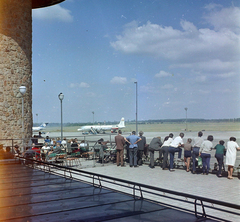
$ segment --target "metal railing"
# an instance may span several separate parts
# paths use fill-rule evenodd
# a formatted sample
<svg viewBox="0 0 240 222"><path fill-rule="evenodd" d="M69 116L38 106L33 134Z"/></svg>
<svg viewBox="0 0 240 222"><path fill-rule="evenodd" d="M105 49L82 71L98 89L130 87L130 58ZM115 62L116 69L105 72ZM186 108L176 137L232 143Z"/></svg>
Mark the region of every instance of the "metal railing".
<svg viewBox="0 0 240 222"><path fill-rule="evenodd" d="M134 199L144 199L168 207L190 213L195 214L196 218L210 218L215 219L221 221L228 221L228 220L217 217L213 215L207 214L205 209L210 209L216 212L220 211L232 215L240 216L240 205L230 203L199 196L193 195L186 193L165 189L144 184L113 177L100 174L87 172L83 170L68 167L56 164L48 163L40 161L29 159L20 158L20 162L30 161L29 167L30 167L61 176L67 179L70 179L90 184L96 187L109 189L115 191L133 196ZM176 202L181 203L181 206L177 206ZM193 206L194 210L188 209ZM184 202L185 207L181 207ZM174 204L170 202L173 200ZM199 208L201 209L199 212Z"/></svg>

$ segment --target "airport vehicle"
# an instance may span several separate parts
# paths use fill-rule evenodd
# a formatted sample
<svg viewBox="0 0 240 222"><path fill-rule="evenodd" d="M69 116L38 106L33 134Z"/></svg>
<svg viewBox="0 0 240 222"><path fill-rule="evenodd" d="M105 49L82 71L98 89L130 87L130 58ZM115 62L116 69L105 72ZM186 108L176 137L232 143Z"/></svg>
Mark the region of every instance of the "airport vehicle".
<svg viewBox="0 0 240 222"><path fill-rule="evenodd" d="M122 118L119 123L118 125L92 125L82 126L82 127L78 129L78 131L82 131L84 135L85 134L90 134L88 133L92 134L105 133L105 131L111 131L112 133L117 132L118 129L121 129L125 127L125 122L124 118Z"/></svg>
<svg viewBox="0 0 240 222"><path fill-rule="evenodd" d="M32 131L34 132L38 132L44 129L45 129L48 124L49 123L42 123L40 126L36 127L32 127Z"/></svg>

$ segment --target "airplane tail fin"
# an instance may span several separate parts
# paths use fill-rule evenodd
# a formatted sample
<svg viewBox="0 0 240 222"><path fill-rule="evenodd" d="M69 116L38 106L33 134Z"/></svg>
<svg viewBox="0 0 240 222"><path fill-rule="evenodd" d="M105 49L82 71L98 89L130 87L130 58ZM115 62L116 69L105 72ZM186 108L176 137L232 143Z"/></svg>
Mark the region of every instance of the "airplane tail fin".
<svg viewBox="0 0 240 222"><path fill-rule="evenodd" d="M48 123L44 123L39 126L41 127L45 127L49 124Z"/></svg>
<svg viewBox="0 0 240 222"><path fill-rule="evenodd" d="M118 125L119 128L124 128L125 126L125 122L124 118L122 118Z"/></svg>

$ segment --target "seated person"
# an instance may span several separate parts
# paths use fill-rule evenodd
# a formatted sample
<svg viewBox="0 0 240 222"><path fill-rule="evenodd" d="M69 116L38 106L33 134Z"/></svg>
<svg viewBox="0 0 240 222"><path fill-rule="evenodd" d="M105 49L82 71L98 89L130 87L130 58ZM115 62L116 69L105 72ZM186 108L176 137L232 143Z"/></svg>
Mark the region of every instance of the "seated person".
<svg viewBox="0 0 240 222"><path fill-rule="evenodd" d="M25 160L25 164L30 164L34 163L30 160L35 156L35 151L33 151L31 147L26 147L26 151L23 153L23 157L29 160Z"/></svg>
<svg viewBox="0 0 240 222"><path fill-rule="evenodd" d="M88 142L87 144L85 141L86 140L82 140L79 145L80 149L82 153L84 152L88 152L89 148Z"/></svg>
<svg viewBox="0 0 240 222"><path fill-rule="evenodd" d="M14 157L13 152L12 154L11 149L9 145L8 147L7 145L6 150L3 157L5 159L13 159Z"/></svg>
<svg viewBox="0 0 240 222"><path fill-rule="evenodd" d="M73 152L78 152L75 150L78 150L78 142L76 137L71 145L72 151Z"/></svg>
<svg viewBox="0 0 240 222"><path fill-rule="evenodd" d="M49 152L49 154L54 153L58 154L63 153L63 151L60 143L58 142L57 141L56 148L54 150Z"/></svg>
<svg viewBox="0 0 240 222"><path fill-rule="evenodd" d="M61 144L62 141L61 141L59 137L57 137L57 141L56 142Z"/></svg>
<svg viewBox="0 0 240 222"><path fill-rule="evenodd" d="M35 152L35 156L36 160L41 160L40 156L41 150L40 152L40 148L36 147L35 143L33 143L32 146L31 150Z"/></svg>
<svg viewBox="0 0 240 222"><path fill-rule="evenodd" d="M53 149L54 151L56 147L56 141L54 140L50 143L52 143L51 146Z"/></svg>
<svg viewBox="0 0 240 222"><path fill-rule="evenodd" d="M47 154L51 149L50 148L50 147L46 141L44 145L41 149L41 153Z"/></svg>
<svg viewBox="0 0 240 222"><path fill-rule="evenodd" d="M47 160L46 159L46 156L51 149L47 142L45 142L43 147L41 149L41 156L43 161Z"/></svg>
<svg viewBox="0 0 240 222"><path fill-rule="evenodd" d="M14 147L14 153L16 154L13 154L17 157L21 156L21 151L20 153L19 147L20 146L16 145Z"/></svg>
<svg viewBox="0 0 240 222"><path fill-rule="evenodd" d="M61 142L61 146L66 150L67 146L67 141L65 136L64 138Z"/></svg>
<svg viewBox="0 0 240 222"><path fill-rule="evenodd" d="M3 149L3 144L0 144L0 159L3 159L4 153L5 153Z"/></svg>
<svg viewBox="0 0 240 222"><path fill-rule="evenodd" d="M89 152L89 144L84 140L82 140L79 145L81 155L83 156L81 157L85 157L88 158L90 153Z"/></svg>
<svg viewBox="0 0 240 222"><path fill-rule="evenodd" d="M32 140L32 143L37 144L38 142L38 136L36 135L35 134L31 140Z"/></svg>
<svg viewBox="0 0 240 222"><path fill-rule="evenodd" d="M46 136L45 143L46 141L49 145L51 141L49 137L50 136Z"/></svg>

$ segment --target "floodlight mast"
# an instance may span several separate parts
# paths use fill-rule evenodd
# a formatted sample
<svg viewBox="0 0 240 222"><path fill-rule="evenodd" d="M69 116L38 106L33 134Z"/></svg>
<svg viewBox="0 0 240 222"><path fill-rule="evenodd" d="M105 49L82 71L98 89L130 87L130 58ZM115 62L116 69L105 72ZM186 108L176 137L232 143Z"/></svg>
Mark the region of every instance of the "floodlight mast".
<svg viewBox="0 0 240 222"><path fill-rule="evenodd" d="M62 102L64 98L63 92L62 94L61 92L58 96L59 100L60 100L61 108L61 142L63 139L63 118L62 115L63 117L62 112Z"/></svg>

